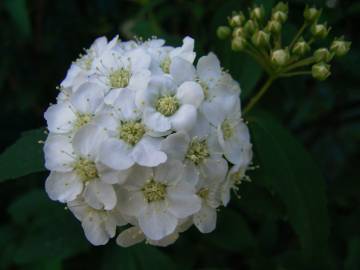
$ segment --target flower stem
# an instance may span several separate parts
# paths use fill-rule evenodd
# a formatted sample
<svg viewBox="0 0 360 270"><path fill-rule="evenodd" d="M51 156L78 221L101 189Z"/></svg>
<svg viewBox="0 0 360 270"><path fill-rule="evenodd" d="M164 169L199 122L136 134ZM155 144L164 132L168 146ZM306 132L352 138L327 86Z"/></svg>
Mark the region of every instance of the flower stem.
<svg viewBox="0 0 360 270"><path fill-rule="evenodd" d="M244 114L245 114L251 110L255 105L262 97L267 91L272 83L276 78L277 77L270 76L264 84L256 95L252 98L251 99L244 109Z"/></svg>
<svg viewBox="0 0 360 270"><path fill-rule="evenodd" d="M310 75L313 73L310 71L299 71L295 72L293 72L285 73L278 76L280 77L289 77L303 75Z"/></svg>
<svg viewBox="0 0 360 270"><path fill-rule="evenodd" d="M291 42L289 46L289 50L291 50L293 46L294 46L296 42L302 34L306 28L308 24L305 22L299 30Z"/></svg>

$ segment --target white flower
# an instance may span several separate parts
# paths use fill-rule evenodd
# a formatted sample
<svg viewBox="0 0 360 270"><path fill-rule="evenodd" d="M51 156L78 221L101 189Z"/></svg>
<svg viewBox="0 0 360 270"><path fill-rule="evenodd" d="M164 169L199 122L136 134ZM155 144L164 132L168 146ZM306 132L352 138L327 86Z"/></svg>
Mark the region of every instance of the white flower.
<svg viewBox="0 0 360 270"><path fill-rule="evenodd" d="M84 83L79 88L67 101L50 106L46 111L44 116L47 122L47 126L50 132L57 134L64 134L73 133L83 126L91 122L93 118L103 103L104 95L101 86L94 83Z"/></svg>
<svg viewBox="0 0 360 270"><path fill-rule="evenodd" d="M101 115L97 118L96 123L104 128L109 135L109 139L104 142L100 150L99 157L102 163L116 170L124 170L129 168L136 163L145 166L151 167L156 166L166 161L167 157L160 149L161 138L155 138L150 136L149 132L141 118L141 113L136 109L135 100L135 93L129 89L122 89L119 94L113 105L113 113Z"/></svg>
<svg viewBox="0 0 360 270"><path fill-rule="evenodd" d="M160 132L165 132L171 130L181 131L184 130L189 130L195 125L197 117L197 107L199 107L203 99L203 94L200 85L192 81L183 82L178 88L170 76L157 76L152 78L147 89L144 93L144 123L152 130Z"/></svg>
<svg viewBox="0 0 360 270"><path fill-rule="evenodd" d="M219 173L227 170L227 163L222 156L222 152L216 138L216 134L212 132L205 137L191 137L187 134L182 132L178 132L168 136L168 137L161 142L161 149L167 154L169 159L174 159L182 161L185 166L185 180L193 183L197 183L200 174L204 177L209 177L213 175L218 175Z"/></svg>
<svg viewBox="0 0 360 270"><path fill-rule="evenodd" d="M117 208L110 211L95 209L88 205L84 200L80 198L73 201L68 202L68 207L70 210L81 223L85 233L86 238L94 245L105 245L109 240L115 236L117 226L121 226L126 224L126 222Z"/></svg>
<svg viewBox="0 0 360 270"><path fill-rule="evenodd" d="M225 117L222 122L218 125L217 130L219 142L224 152L225 157L233 164L248 164L252 158L252 146L250 142L250 136L249 131L247 127L241 118L240 114L239 107L235 105L232 112L231 110Z"/></svg>
<svg viewBox="0 0 360 270"><path fill-rule="evenodd" d="M115 207L117 200L115 192L111 184L113 179L108 184L105 179L101 179L101 173L104 168L98 164L99 147L106 137L106 134L98 127L91 125L87 125L77 132L72 143L67 137L59 135L53 135L49 136L45 144L44 150L46 163L45 164L46 168L52 171L46 181L45 187L48 194L51 199L63 202L68 202L77 198L82 192L86 202L94 208L110 210Z"/></svg>
<svg viewBox="0 0 360 270"><path fill-rule="evenodd" d="M134 216L137 218L139 226L144 233L146 237L152 240L159 240L173 233L177 227L179 219L183 219L199 211L201 204L200 198L196 195L194 186L184 180L184 167L182 163L178 161L172 160L153 168L137 167L129 176L123 187L119 192L119 207L125 215Z"/></svg>

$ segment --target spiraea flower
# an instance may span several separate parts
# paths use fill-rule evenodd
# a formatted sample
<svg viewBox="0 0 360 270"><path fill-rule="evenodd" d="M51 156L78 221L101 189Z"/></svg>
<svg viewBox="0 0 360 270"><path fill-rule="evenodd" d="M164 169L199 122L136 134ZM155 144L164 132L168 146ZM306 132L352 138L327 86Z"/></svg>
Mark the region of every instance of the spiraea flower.
<svg viewBox="0 0 360 270"><path fill-rule="evenodd" d="M216 229L217 213L221 206L226 206L230 199L231 190L237 191L239 185L246 177L246 171L251 163L252 153L249 131L241 116L239 84L222 68L216 55L212 53L202 57L195 64L194 39L185 37L181 47L166 46L164 40L156 39L121 42L117 36L109 42L103 37L98 39L71 66L66 77L60 86L56 104L51 104L45 113L49 134L44 146L45 166L51 172L44 185L50 198L66 204L68 208L81 223L87 239L94 245L104 245L120 231L116 241L121 246L127 247L144 241L152 245L166 246L175 242L181 234L193 225L202 233L209 233Z"/></svg>

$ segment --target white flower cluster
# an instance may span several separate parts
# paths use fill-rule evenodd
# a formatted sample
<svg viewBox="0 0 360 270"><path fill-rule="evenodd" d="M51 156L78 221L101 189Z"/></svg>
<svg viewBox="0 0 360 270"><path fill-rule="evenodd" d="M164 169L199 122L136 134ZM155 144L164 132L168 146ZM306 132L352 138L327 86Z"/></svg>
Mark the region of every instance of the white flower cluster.
<svg viewBox="0 0 360 270"><path fill-rule="evenodd" d="M174 242L180 234L194 224L201 233L209 233L216 228L217 207L229 203L231 189L235 189L244 178L246 170L251 162L252 154L249 132L241 117L239 94L240 88L230 75L222 70L218 58L212 53L200 58L194 67L194 41L189 37L184 38L182 47L165 46L163 40L153 39L144 42L138 41L120 42L117 37L109 42L104 36L96 40L91 47L72 64L61 86L56 104L50 106L45 113L49 134L44 147L46 168L51 171L46 181L46 190L50 198L64 203L81 222L87 238L93 245L104 245L115 235L117 227L126 225L117 237L117 243L122 246L129 246L145 240L152 245L165 246Z"/></svg>

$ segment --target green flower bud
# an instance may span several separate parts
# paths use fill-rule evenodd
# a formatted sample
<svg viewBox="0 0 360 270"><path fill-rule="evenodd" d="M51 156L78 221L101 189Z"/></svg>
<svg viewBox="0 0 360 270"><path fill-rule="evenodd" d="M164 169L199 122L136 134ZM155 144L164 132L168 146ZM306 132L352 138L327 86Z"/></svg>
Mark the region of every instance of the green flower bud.
<svg viewBox="0 0 360 270"><path fill-rule="evenodd" d="M236 37L234 38L233 38L231 43L231 47L233 51L241 51L245 49L247 44L247 42L245 38L241 37Z"/></svg>
<svg viewBox="0 0 360 270"><path fill-rule="evenodd" d="M251 35L255 33L258 28L258 24L253 20L249 19L251 20L249 20L245 23L244 28L245 32L249 33Z"/></svg>
<svg viewBox="0 0 360 270"><path fill-rule="evenodd" d="M288 16L287 13L286 13L282 11L277 11L272 14L272 19L277 21L281 23L283 23L287 20Z"/></svg>
<svg viewBox="0 0 360 270"><path fill-rule="evenodd" d="M320 48L316 50L313 55L314 55L316 62L329 62L332 58L332 56L327 48Z"/></svg>
<svg viewBox="0 0 360 270"><path fill-rule="evenodd" d="M344 41L344 39L342 36L341 38L335 39L332 43L330 47L331 52L332 52L338 57L340 57L346 55L350 49L351 45L351 42Z"/></svg>
<svg viewBox="0 0 360 270"><path fill-rule="evenodd" d="M316 21L319 18L321 14L321 10L319 10L314 7L312 7L306 6L305 11L304 9L304 14L303 14L306 21L312 23Z"/></svg>
<svg viewBox="0 0 360 270"><path fill-rule="evenodd" d="M233 14L233 16L228 18L228 22L231 27L234 27L241 26L245 20L245 17L242 12L241 12L237 14Z"/></svg>
<svg viewBox="0 0 360 270"><path fill-rule="evenodd" d="M219 26L217 29L217 34L218 38L222 39L226 39L230 34L231 30L229 27L225 26Z"/></svg>
<svg viewBox="0 0 360 270"><path fill-rule="evenodd" d="M312 68L312 76L316 79L322 81L326 79L330 76L331 72L330 71L330 65L327 64L322 62L323 63L318 63L313 65Z"/></svg>
<svg viewBox="0 0 360 270"><path fill-rule="evenodd" d="M280 11L281 11L287 14L288 12L288 3L280 2L273 8L273 12Z"/></svg>
<svg viewBox="0 0 360 270"><path fill-rule="evenodd" d="M326 23L324 24L316 24L312 25L311 30L312 33L315 38L322 39L326 38L331 29L329 26L328 28Z"/></svg>
<svg viewBox="0 0 360 270"><path fill-rule="evenodd" d="M297 55L302 56L309 52L310 51L310 47L306 41L302 38L300 40L295 43L293 48L292 51L293 53Z"/></svg>
<svg viewBox="0 0 360 270"><path fill-rule="evenodd" d="M275 20L270 20L267 25L266 27L266 31L270 32L271 33L278 34L280 33L282 28L282 24L279 21Z"/></svg>
<svg viewBox="0 0 360 270"><path fill-rule="evenodd" d="M245 30L244 32L244 28L240 27L236 27L233 31L232 36L234 37L232 38L238 37L242 37L246 35Z"/></svg>
<svg viewBox="0 0 360 270"><path fill-rule="evenodd" d="M257 21L261 21L263 20L265 15L265 11L263 6L255 6L250 12L250 18Z"/></svg>
<svg viewBox="0 0 360 270"><path fill-rule="evenodd" d="M270 37L270 35L264 31L260 30L259 30L252 36L252 40L251 38L253 44L258 47L264 47L268 45L269 45Z"/></svg>
<svg viewBox="0 0 360 270"><path fill-rule="evenodd" d="M273 65L280 67L281 67L287 64L290 58L289 51L286 49L280 49L273 51L270 58Z"/></svg>

